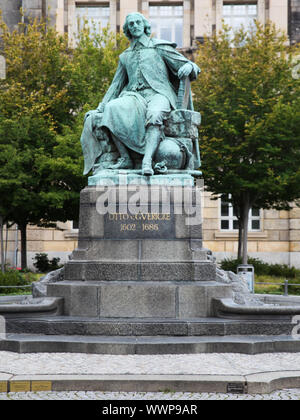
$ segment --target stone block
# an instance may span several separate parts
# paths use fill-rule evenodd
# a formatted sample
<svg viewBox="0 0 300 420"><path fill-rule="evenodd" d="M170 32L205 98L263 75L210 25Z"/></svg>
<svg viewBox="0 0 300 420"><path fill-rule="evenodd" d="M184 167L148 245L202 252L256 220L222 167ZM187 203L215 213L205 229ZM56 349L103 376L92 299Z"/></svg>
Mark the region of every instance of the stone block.
<svg viewBox="0 0 300 420"><path fill-rule="evenodd" d="M199 281L207 282L208 281L214 281L216 277L216 264L209 262L195 262L193 266L193 275L192 280Z"/></svg>
<svg viewBox="0 0 300 420"><path fill-rule="evenodd" d="M203 229L210 230L219 230L220 226L219 225L219 220L217 219L205 219L204 217L203 224Z"/></svg>
<svg viewBox="0 0 300 420"><path fill-rule="evenodd" d="M203 230L203 240L206 242L213 242L215 239L215 230Z"/></svg>
<svg viewBox="0 0 300 420"><path fill-rule="evenodd" d="M137 263L115 263L103 262L96 263L85 263L84 270L84 279L87 281L135 281L139 280L139 268Z"/></svg>
<svg viewBox="0 0 300 420"><path fill-rule="evenodd" d="M292 242L290 246L290 251L293 252L300 252L300 242Z"/></svg>
<svg viewBox="0 0 300 420"><path fill-rule="evenodd" d="M264 220L266 221L268 219L279 219L279 211L275 210L264 210Z"/></svg>
<svg viewBox="0 0 300 420"><path fill-rule="evenodd" d="M289 243L287 242L259 242L258 245L258 252L289 252Z"/></svg>
<svg viewBox="0 0 300 420"><path fill-rule="evenodd" d="M27 240L30 241L52 241L53 239L53 232L56 232L52 230L40 229L30 229L28 230L27 231Z"/></svg>
<svg viewBox="0 0 300 420"><path fill-rule="evenodd" d="M184 215L175 215L175 232L176 238L189 238L190 236L190 226L187 225L186 220L186 216Z"/></svg>
<svg viewBox="0 0 300 420"><path fill-rule="evenodd" d="M191 263L173 263L163 262L159 263L151 262L152 263L143 262L140 266L140 280L143 281L190 281L193 276L193 267Z"/></svg>
<svg viewBox="0 0 300 420"><path fill-rule="evenodd" d="M49 247L52 242L47 242L39 241L35 240L37 241L27 241L27 251L29 252L33 252L40 253L48 250L47 247L45 248L46 243ZM51 249L52 251L53 247L53 245Z"/></svg>
<svg viewBox="0 0 300 420"><path fill-rule="evenodd" d="M290 213L289 211L285 211L283 210L279 212L279 214L281 219L289 219L290 217Z"/></svg>
<svg viewBox="0 0 300 420"><path fill-rule="evenodd" d="M66 231L61 231L55 230L57 231L53 231L53 240L58 241L65 241L67 240L66 235Z"/></svg>
<svg viewBox="0 0 300 420"><path fill-rule="evenodd" d="M206 219L219 219L219 211L218 207L204 207L203 212L203 218Z"/></svg>
<svg viewBox="0 0 300 420"><path fill-rule="evenodd" d="M91 241L91 244L87 252L87 260L116 261L114 262L125 261L137 261L139 257L139 241L129 240L125 241L115 240L101 240L97 241Z"/></svg>
<svg viewBox="0 0 300 420"><path fill-rule="evenodd" d="M79 235L81 239L86 237L91 238L97 237L102 238L104 237L104 215L98 214L95 205L88 204L86 205L81 205L80 210L79 231Z"/></svg>
<svg viewBox="0 0 300 420"><path fill-rule="evenodd" d="M300 230L300 219L291 219L290 222L290 229L295 230Z"/></svg>
<svg viewBox="0 0 300 420"><path fill-rule="evenodd" d="M65 316L70 314L71 306L71 289L70 284L67 283L69 282L61 282L59 283L48 284L47 287L47 296L52 297L60 297L64 298L64 308L63 312Z"/></svg>
<svg viewBox="0 0 300 420"><path fill-rule="evenodd" d="M84 263L80 262L81 263L77 262L71 261L73 262L68 262L65 266L65 279L69 281L82 281L85 279L84 276L85 274Z"/></svg>
<svg viewBox="0 0 300 420"><path fill-rule="evenodd" d="M257 252L258 243L255 241L248 241L248 252L253 253L253 252Z"/></svg>
<svg viewBox="0 0 300 420"><path fill-rule="evenodd" d="M175 293L176 287L172 285L158 285L154 283L153 285L134 284L130 285L114 284L106 286L101 286L100 297L100 316L105 318L126 317L152 318L154 317L175 318Z"/></svg>
<svg viewBox="0 0 300 420"><path fill-rule="evenodd" d="M189 261L192 259L192 255L190 247L190 244L188 240L174 241L145 240L141 242L142 256L142 261L152 261L156 262L161 261Z"/></svg>
<svg viewBox="0 0 300 420"><path fill-rule="evenodd" d="M293 208L290 212L290 218L293 219L300 219L300 207L297 207Z"/></svg>
<svg viewBox="0 0 300 420"><path fill-rule="evenodd" d="M205 209L209 208L213 208L218 209L219 207L219 201L217 200L213 200L211 197L211 195L207 196L205 194L204 199L204 207Z"/></svg>
<svg viewBox="0 0 300 420"><path fill-rule="evenodd" d="M69 241L67 240L63 241L50 241L52 242L47 241L43 242L43 248L45 252L49 251L66 252L72 252L76 247L77 243L72 240Z"/></svg>
<svg viewBox="0 0 300 420"><path fill-rule="evenodd" d="M285 231L271 230L269 230L268 233L268 240L271 241L279 241L280 239L280 233L284 232L285 234Z"/></svg>
<svg viewBox="0 0 300 420"><path fill-rule="evenodd" d="M279 240L281 241L285 241L285 242L289 241L290 237L290 232L288 231L280 231L279 234Z"/></svg>
<svg viewBox="0 0 300 420"><path fill-rule="evenodd" d="M225 250L225 241L212 241L214 242L208 241L204 241L204 242L203 246L208 249L209 249L213 252L224 252Z"/></svg>
<svg viewBox="0 0 300 420"><path fill-rule="evenodd" d="M226 241L225 244L225 251L228 252L237 252L238 244L236 241Z"/></svg>
<svg viewBox="0 0 300 420"><path fill-rule="evenodd" d="M265 219L264 222L264 229L267 230L288 230L289 228L289 220L287 219L279 219L271 220Z"/></svg>
<svg viewBox="0 0 300 420"><path fill-rule="evenodd" d="M295 231L290 231L290 240L293 241L300 241L300 229L299 231L297 230L293 230Z"/></svg>
<svg viewBox="0 0 300 420"><path fill-rule="evenodd" d="M184 286L178 286L178 316L182 319L189 318L206 317L208 313L208 304L206 296L206 289L204 286L192 285L194 286L188 285Z"/></svg>
<svg viewBox="0 0 300 420"><path fill-rule="evenodd" d="M97 317L98 315L98 289L96 286L86 285L78 285L76 284L71 287L71 295L69 315L72 316L76 316Z"/></svg>

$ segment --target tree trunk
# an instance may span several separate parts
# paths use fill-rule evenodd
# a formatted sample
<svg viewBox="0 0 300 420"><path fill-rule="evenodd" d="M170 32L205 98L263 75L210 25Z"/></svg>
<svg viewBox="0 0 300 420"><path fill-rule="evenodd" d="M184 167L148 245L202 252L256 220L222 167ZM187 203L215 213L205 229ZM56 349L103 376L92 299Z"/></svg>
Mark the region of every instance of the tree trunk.
<svg viewBox="0 0 300 420"><path fill-rule="evenodd" d="M3 231L3 218L4 217L0 216L0 238L1 256L1 270L3 274L5 271L4 253L4 248Z"/></svg>
<svg viewBox="0 0 300 420"><path fill-rule="evenodd" d="M6 231L5 246L4 260L5 266L6 264L7 260L7 256L8 240L8 233L9 225L10 224L6 223Z"/></svg>
<svg viewBox="0 0 300 420"><path fill-rule="evenodd" d="M21 233L21 266L22 270L27 268L27 224L26 222L18 225Z"/></svg>
<svg viewBox="0 0 300 420"><path fill-rule="evenodd" d="M242 220L239 220L239 229L238 246L238 259L240 259L242 258L243 246L243 227Z"/></svg>
<svg viewBox="0 0 300 420"><path fill-rule="evenodd" d="M249 219L250 203L249 196L245 194L245 199L243 203L243 251L242 256L243 254L242 262L245 266L248 262L248 227Z"/></svg>

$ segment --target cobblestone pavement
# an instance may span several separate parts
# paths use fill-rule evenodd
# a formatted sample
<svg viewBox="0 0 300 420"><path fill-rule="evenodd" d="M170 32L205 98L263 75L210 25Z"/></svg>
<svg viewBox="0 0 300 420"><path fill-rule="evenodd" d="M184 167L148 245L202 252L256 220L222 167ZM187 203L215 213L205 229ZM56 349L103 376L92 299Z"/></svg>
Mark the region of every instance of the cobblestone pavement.
<svg viewBox="0 0 300 420"><path fill-rule="evenodd" d="M0 394L0 400L300 400L300 389L292 389L278 391L271 394L253 395L218 394L214 393L142 393L120 393L86 392L47 392L25 393L18 393Z"/></svg>
<svg viewBox="0 0 300 420"><path fill-rule="evenodd" d="M228 375L248 375L253 373L266 372L300 370L300 353L281 353L250 355L240 354L203 354L169 355L111 355L56 353L21 354L2 351L0 355L0 373L7 373L16 375L37 374L73 374L77 375L84 374L121 374L147 374L158 375L176 374Z"/></svg>

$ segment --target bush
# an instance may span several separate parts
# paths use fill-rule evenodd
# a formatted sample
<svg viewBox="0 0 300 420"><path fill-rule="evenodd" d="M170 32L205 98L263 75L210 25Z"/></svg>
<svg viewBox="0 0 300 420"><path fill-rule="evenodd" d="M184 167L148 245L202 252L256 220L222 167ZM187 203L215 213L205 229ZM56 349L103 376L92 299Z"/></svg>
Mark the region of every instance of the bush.
<svg viewBox="0 0 300 420"><path fill-rule="evenodd" d="M38 253L37 255L36 253L34 260L37 261L33 264L39 273L45 273L56 270L62 267L62 265L59 265L60 259L61 258L54 258L51 260L49 260L48 255L45 253Z"/></svg>
<svg viewBox="0 0 300 420"><path fill-rule="evenodd" d="M261 276L259 275L264 275L278 277L283 277L287 279L293 279L300 278L300 270L298 270L294 267L290 267L287 265L273 264L269 264L262 261L256 258L249 258L247 263L254 266L255 274ZM222 269L226 271L231 271L236 273L238 265L242 264L242 259L224 259L220 264Z"/></svg>
<svg viewBox="0 0 300 420"><path fill-rule="evenodd" d="M17 270L16 270L11 269L4 273L0 272L0 294L4 294L19 293L23 291L28 291L28 288L13 288L9 287L9 288L1 287L4 286L24 286L31 285L32 281L34 280L31 273L29 273L25 275L23 275Z"/></svg>

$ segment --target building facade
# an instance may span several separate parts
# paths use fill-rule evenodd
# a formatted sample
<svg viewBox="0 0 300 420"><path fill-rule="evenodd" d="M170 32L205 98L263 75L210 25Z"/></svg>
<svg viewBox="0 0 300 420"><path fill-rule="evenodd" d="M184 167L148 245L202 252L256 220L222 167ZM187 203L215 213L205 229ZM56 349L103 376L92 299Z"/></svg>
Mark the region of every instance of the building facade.
<svg viewBox="0 0 300 420"><path fill-rule="evenodd" d="M71 43L76 41L76 35L81 18L106 26L108 22L112 30L119 31L128 13L138 11L144 14L151 22L155 36L177 42L178 46L188 51L195 45L195 41L201 41L205 35L209 35L222 28L222 20L237 29L241 24L249 28L255 18L264 23L271 20L281 29L289 34L291 42L300 42L300 0L185 0L181 1L165 0L108 0L0 0L0 7L6 22L13 31L21 20L20 7L24 9L24 18L46 16L60 33L68 32ZM274 263L283 263L300 268L300 208L295 207L290 211L281 211L252 209L249 224L249 255ZM238 244L237 221L233 210L224 197L214 201L207 191L203 197L204 207L204 246L212 250L218 260L228 257L236 256ZM36 253L47 253L50 259L59 256L63 262L77 245L78 226L74 222L58 223L57 229L42 229L32 226L28 227L28 263L32 267L32 259ZM7 234L7 256L12 265L19 265L20 234L13 227Z"/></svg>
<svg viewBox="0 0 300 420"><path fill-rule="evenodd" d="M289 33L290 39L292 43L299 43L300 41L300 1L298 0L289 0Z"/></svg>
<svg viewBox="0 0 300 420"><path fill-rule="evenodd" d="M119 31L123 24L127 14L136 11L143 13L151 21L153 30L157 37L176 42L180 48L191 48L196 40L201 40L206 35L210 35L213 31L221 29L223 20L235 28L242 24L247 27L256 19L263 23L272 20L278 27L290 35L292 41L299 41L299 23L300 5L298 0L185 0L181 1L163 0L71 0L0 0L0 5L7 23L11 29L16 27L21 18L20 7L24 9L25 19L29 16L37 17L47 16L59 32L68 32L72 42L76 37L78 18L83 17L105 25L109 23L112 30Z"/></svg>

